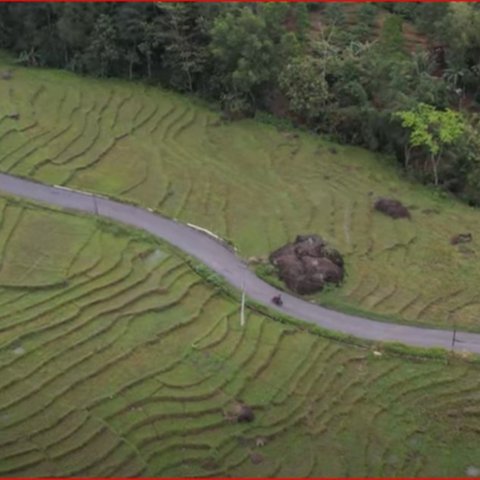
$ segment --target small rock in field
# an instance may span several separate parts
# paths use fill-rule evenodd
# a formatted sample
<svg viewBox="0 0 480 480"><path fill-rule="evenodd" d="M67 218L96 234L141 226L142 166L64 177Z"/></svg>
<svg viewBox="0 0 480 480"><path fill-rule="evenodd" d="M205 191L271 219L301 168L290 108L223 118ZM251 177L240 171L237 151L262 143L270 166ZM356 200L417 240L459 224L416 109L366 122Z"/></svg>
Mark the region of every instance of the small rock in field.
<svg viewBox="0 0 480 480"><path fill-rule="evenodd" d="M465 472L468 477L479 477L480 475L480 468L478 468L474 466L469 466L466 470Z"/></svg>
<svg viewBox="0 0 480 480"><path fill-rule="evenodd" d="M254 465L262 463L264 460L264 456L258 453L254 452L250 454L250 457L251 461Z"/></svg>
<svg viewBox="0 0 480 480"><path fill-rule="evenodd" d="M263 437L257 437L255 441L256 446L259 447L263 447L266 443L266 439Z"/></svg>
<svg viewBox="0 0 480 480"><path fill-rule="evenodd" d="M473 238L471 233L460 233L456 235L454 235L450 240L451 245L455 245L463 243L467 243L471 242Z"/></svg>

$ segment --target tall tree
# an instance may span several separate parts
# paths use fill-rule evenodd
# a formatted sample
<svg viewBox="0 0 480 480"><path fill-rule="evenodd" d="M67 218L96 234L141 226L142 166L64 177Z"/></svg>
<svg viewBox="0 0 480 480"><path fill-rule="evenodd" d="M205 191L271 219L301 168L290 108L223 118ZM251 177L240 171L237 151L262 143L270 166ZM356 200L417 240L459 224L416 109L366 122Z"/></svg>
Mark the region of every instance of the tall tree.
<svg viewBox="0 0 480 480"><path fill-rule="evenodd" d="M100 14L99 10L105 8L101 4L99 9L95 9L96 5L76 3L68 3L63 5L59 4L53 4L57 14L57 18L56 26L60 44L63 49L63 66L74 71L81 69L80 55L88 46L96 18Z"/></svg>
<svg viewBox="0 0 480 480"><path fill-rule="evenodd" d="M429 104L420 103L414 110L396 112L395 116L401 119L403 127L409 129L410 133L409 140L410 147L419 147L423 148L428 152L433 172L435 186L439 183L438 171L439 165L446 148L458 141L465 131L465 126L463 118L459 113L449 109L443 111L437 110Z"/></svg>
<svg viewBox="0 0 480 480"><path fill-rule="evenodd" d="M308 120L314 119L320 115L329 97L328 85L325 78L325 72L322 68L320 62L309 56L298 56L291 60L280 74L279 79L279 84L283 92L289 100L289 104L292 111Z"/></svg>
<svg viewBox="0 0 480 480"><path fill-rule="evenodd" d="M83 61L87 71L99 76L106 76L112 74L115 64L121 57L120 45L118 39L118 32L112 16L102 14L96 20L89 44L83 56Z"/></svg>
<svg viewBox="0 0 480 480"><path fill-rule="evenodd" d="M449 12L444 21L444 27L442 30L442 37L443 41L447 46L447 61L450 72L457 72L456 78L451 76L448 78L454 80L455 84L455 88L466 89L476 95L480 90L480 11L476 5L465 4L461 3L453 3L449 5Z"/></svg>
<svg viewBox="0 0 480 480"><path fill-rule="evenodd" d="M161 13L160 25L163 30L159 34L165 47L163 58L165 65L170 70L170 82L176 89L192 92L205 68L209 59L208 42L208 30L210 26L212 6L185 4L158 4L157 6Z"/></svg>
<svg viewBox="0 0 480 480"><path fill-rule="evenodd" d="M287 12L284 6L270 5L257 7L258 13L248 6L229 12L216 18L211 31L211 41L210 48L215 64L216 81L221 94L228 102L254 105L261 91L276 78L283 62L287 61L290 54L289 50L295 41L293 34L287 33L282 21ZM285 38L289 38L294 41L285 42Z"/></svg>
<svg viewBox="0 0 480 480"><path fill-rule="evenodd" d="M147 22L146 8L149 5L141 4L137 6L133 4L120 4L114 13L117 32L122 32L119 36L119 43L122 53L123 61L126 65L129 79L133 79L134 67L139 64L141 60L140 55L139 45L144 41Z"/></svg>

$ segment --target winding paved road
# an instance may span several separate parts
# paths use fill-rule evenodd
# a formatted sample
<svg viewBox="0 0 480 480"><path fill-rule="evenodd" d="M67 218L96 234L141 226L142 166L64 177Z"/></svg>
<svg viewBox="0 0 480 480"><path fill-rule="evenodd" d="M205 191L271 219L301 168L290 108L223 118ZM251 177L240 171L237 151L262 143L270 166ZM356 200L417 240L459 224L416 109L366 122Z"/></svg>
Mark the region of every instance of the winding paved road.
<svg viewBox="0 0 480 480"><path fill-rule="evenodd" d="M260 279L248 269L244 262L227 248L209 236L191 227L168 219L144 209L90 194L54 186L45 185L0 173L0 191L28 199L44 202L61 207L95 214L142 229L174 245L199 260L223 277L231 284L239 289L244 285L247 296L264 305L327 329L338 331L361 338L377 341L396 341L415 346L451 348L453 332L448 330L439 330L379 322L330 310L281 292L285 304L281 307L277 307L270 303L271 297L280 292ZM480 353L480 334L456 332L455 348L459 350Z"/></svg>

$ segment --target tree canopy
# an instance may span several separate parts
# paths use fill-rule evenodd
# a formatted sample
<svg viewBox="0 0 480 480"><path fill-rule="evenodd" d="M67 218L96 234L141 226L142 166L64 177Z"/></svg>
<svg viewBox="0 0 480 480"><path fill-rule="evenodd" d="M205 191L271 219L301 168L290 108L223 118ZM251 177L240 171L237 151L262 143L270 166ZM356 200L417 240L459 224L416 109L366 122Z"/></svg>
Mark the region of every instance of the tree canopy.
<svg viewBox="0 0 480 480"><path fill-rule="evenodd" d="M444 188L453 188L468 201L479 202L480 196L472 194L478 184L480 157L478 142L460 142L457 133L461 123L472 139L480 129L474 117L480 110L480 5L469 3L428 4L417 3L401 4L386 2L355 5L337 3L321 4L243 4L139 3L62 4L48 3L0 5L0 47L11 51L20 63L31 66L50 66L96 76L141 79L198 95L218 104L233 116L254 115L257 110L265 110L320 133L326 133L340 142L354 144L395 155L399 162L422 181L431 181ZM429 158L430 175L424 175L422 157Z"/></svg>
<svg viewBox="0 0 480 480"><path fill-rule="evenodd" d="M398 113L394 114L402 120L402 126L410 130L409 142L412 147L421 147L426 149L430 155L435 184L438 185L438 166L445 148L451 145L459 139L465 131L465 126L462 118L460 114L450 109L443 111L437 110L433 106L423 103L419 103L414 110L396 112Z"/></svg>

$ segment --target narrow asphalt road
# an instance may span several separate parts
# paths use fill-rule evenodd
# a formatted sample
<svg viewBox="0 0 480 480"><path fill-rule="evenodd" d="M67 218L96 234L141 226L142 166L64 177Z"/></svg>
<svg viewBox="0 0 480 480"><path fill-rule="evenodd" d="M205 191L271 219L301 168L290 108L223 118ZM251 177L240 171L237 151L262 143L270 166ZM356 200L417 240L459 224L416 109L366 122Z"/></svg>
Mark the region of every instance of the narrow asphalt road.
<svg viewBox="0 0 480 480"><path fill-rule="evenodd" d="M231 284L239 289L245 288L246 295L262 304L295 317L331 330L374 341L396 341L415 346L451 348L453 332L449 330L439 330L379 322L330 310L279 291L258 278L235 254L213 238L191 227L168 219L144 209L90 194L41 184L0 173L0 191L28 199L44 202L64 208L96 214L146 231L174 245L199 260L223 277ZM480 334L456 332L455 350L480 353ZM281 293L285 304L281 307L275 307L270 300L277 293Z"/></svg>

